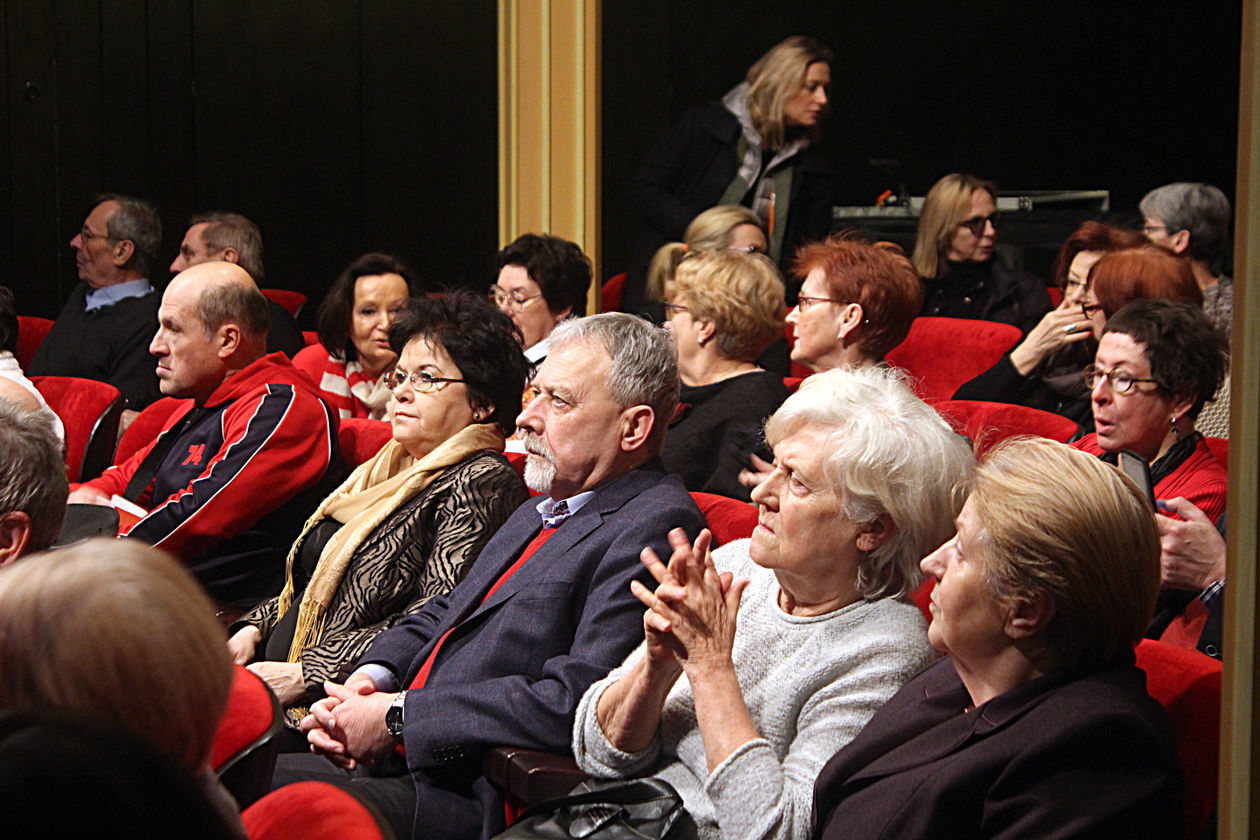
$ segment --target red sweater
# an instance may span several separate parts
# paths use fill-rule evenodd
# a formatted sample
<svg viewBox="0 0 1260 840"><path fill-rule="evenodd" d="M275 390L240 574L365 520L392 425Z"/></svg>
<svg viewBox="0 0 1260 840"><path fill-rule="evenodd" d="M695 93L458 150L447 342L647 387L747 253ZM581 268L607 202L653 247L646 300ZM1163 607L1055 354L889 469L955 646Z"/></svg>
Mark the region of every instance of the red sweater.
<svg viewBox="0 0 1260 840"><path fill-rule="evenodd" d="M1191 455L1153 488L1157 499L1184 497L1202 511L1214 524L1225 511L1227 494L1227 475L1225 467L1213 457L1204 439L1200 439ZM1105 453L1097 443L1097 434L1091 433L1070 445L1097 457Z"/></svg>

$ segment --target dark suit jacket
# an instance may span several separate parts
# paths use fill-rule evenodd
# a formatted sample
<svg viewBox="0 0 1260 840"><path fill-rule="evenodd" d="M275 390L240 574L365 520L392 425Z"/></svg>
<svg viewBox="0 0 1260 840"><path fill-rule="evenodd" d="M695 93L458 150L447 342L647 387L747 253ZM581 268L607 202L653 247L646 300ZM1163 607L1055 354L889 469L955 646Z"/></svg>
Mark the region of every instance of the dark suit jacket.
<svg viewBox="0 0 1260 840"><path fill-rule="evenodd" d="M1161 706L1145 693L1145 674L1132 665L1128 663L1083 677L1057 671L1004 694L968 713L963 712L970 699L949 658L932 665L900 690L858 736L825 765L815 787L814 838L1021 838L1114 837L1173 838L1180 835L1179 777L1171 751L1171 726Z"/></svg>
<svg viewBox="0 0 1260 840"><path fill-rule="evenodd" d="M411 683L434 644L452 625L455 629L443 643L423 690L408 691L404 715L406 762L418 789L415 836L465 838L493 836L504 827L503 801L482 776L484 753L500 744L568 754L576 706L587 688L621 662L642 636L642 605L630 592L631 579L649 582L638 556L644 546L652 546L662 558L668 556L667 531L682 526L693 539L705 522L679 479L651 469L637 469L603 487L482 605L484 594L542 528L535 500L524 503L492 538L467 576L448 596L437 598L378 637L359 663L381 663L398 675L404 688Z"/></svg>

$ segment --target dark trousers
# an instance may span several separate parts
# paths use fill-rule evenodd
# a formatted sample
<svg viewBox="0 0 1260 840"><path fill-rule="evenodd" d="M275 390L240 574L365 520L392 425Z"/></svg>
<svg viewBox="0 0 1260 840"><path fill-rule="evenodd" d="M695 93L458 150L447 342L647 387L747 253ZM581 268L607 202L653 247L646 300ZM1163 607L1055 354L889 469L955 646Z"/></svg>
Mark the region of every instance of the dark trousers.
<svg viewBox="0 0 1260 840"><path fill-rule="evenodd" d="M411 837L416 807L416 790L411 778L407 773L397 776L377 776L360 767L353 771L342 770L321 756L308 753L283 753L278 756L272 783L272 790L300 781L320 781L334 785L347 791L376 810L392 829L399 840Z"/></svg>

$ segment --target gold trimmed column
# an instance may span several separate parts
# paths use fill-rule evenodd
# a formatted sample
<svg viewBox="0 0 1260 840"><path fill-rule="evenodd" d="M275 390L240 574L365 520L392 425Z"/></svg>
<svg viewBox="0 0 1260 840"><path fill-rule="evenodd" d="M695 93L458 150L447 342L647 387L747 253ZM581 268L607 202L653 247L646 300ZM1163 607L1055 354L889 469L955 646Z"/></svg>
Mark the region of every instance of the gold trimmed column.
<svg viewBox="0 0 1260 840"><path fill-rule="evenodd" d="M600 271L599 246L600 56L600 0L499 0L499 231L502 244L525 232L549 233L576 241L592 259L596 280L591 291L587 312L597 311Z"/></svg>
<svg viewBox="0 0 1260 840"><path fill-rule="evenodd" d="M1235 221L1235 293L1231 369L1231 425L1229 458L1228 549L1224 688L1222 702L1220 801L1220 838L1260 838L1260 729L1257 725L1256 704L1260 696L1260 671L1257 667L1257 606L1260 596L1256 572L1258 510L1260 506L1260 410L1260 313L1260 21L1255 2L1247 1L1242 11L1238 145Z"/></svg>

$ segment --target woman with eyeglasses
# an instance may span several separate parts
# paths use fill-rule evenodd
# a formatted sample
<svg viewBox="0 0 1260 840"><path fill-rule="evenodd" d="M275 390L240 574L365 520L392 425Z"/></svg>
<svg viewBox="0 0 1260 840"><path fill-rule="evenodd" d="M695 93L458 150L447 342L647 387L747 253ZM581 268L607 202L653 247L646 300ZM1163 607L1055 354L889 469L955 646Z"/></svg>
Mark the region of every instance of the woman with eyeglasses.
<svg viewBox="0 0 1260 840"><path fill-rule="evenodd" d="M680 408L669 428L661 456L668 472L680 474L688 490L714 493L749 501L749 490L738 481L749 451L759 447L761 426L789 395L780 375L760 368L755 360L765 347L783 335L785 307L783 283L776 268L764 255L713 251L687 255L665 287L666 326L676 342L681 383Z"/></svg>
<svg viewBox="0 0 1260 840"><path fill-rule="evenodd" d="M389 326L410 297L421 291L412 270L391 255L368 252L352 261L333 283L318 310L318 336L326 354L321 372L315 377L325 400L344 418L384 419L390 396L385 377L398 357L389 342Z"/></svg>
<svg viewBox="0 0 1260 840"><path fill-rule="evenodd" d="M1093 221L1086 221L1064 241L1054 264L1053 281L1064 292L1060 305L1046 314L1021 342L988 370L959 387L952 398L958 400L977 400L1022 405L1059 414L1072 420L1088 432L1092 428L1089 393L1079 375L1080 369L1091 361L1097 344L1093 314L1098 303L1091 292L1090 271L1106 253L1141 245L1143 238L1136 232Z"/></svg>
<svg viewBox="0 0 1260 840"><path fill-rule="evenodd" d="M968 174L952 173L939 180L928 193L921 211L913 258L913 262L923 280L924 294L923 315L995 321L1015 325L1027 334L1052 307L1043 282L1031 274L1009 268L995 254L998 222L995 185Z"/></svg>
<svg viewBox="0 0 1260 840"><path fill-rule="evenodd" d="M339 680L342 667L354 663L380 631L423 606L431 597L448 592L462 579L491 535L528 496L520 477L502 455L505 437L513 429L528 368L513 321L480 297L461 294L440 299L414 298L390 327L390 343L399 358L390 376L393 439L375 456L358 467L311 515L289 554L284 589L231 626L228 647L235 660L262 675L287 710L295 750L308 747L295 728L311 702L323 696L323 680Z"/></svg>
<svg viewBox="0 0 1260 840"><path fill-rule="evenodd" d="M550 235L524 234L499 251L496 258L499 269L497 281L490 289L489 297L498 308L510 317L521 333L525 355L533 366L540 365L548 350L547 337L564 318L584 316L592 272L590 260L575 243Z"/></svg>
<svg viewBox="0 0 1260 840"><path fill-rule="evenodd" d="M1194 423L1205 403L1218 390L1227 372L1228 344L1200 308L1202 304L1181 300L1142 299L1127 304L1106 321L1093 364L1084 370L1084 384L1090 388L1095 431L1072 445L1113 463L1121 449L1134 452L1149 464L1152 488L1157 499L1186 498L1214 522L1224 513L1226 496L1226 470L1212 455Z"/></svg>
<svg viewBox="0 0 1260 840"><path fill-rule="evenodd" d="M666 286L672 280L681 261L687 256L704 252L729 250L744 253L766 254L768 246L760 218L749 208L738 205L720 205L708 209L696 216L688 226L681 241L665 243L655 254L648 269L648 302L664 300Z"/></svg>

